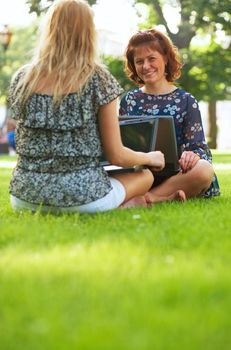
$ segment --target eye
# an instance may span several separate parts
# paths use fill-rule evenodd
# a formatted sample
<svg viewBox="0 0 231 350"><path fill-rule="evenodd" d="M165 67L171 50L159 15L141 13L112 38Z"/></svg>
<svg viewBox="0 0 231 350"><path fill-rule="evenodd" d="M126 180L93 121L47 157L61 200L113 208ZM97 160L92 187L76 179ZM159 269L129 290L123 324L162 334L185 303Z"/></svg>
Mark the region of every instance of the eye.
<svg viewBox="0 0 231 350"><path fill-rule="evenodd" d="M143 64L143 61L141 60L136 60L135 63L137 65Z"/></svg>

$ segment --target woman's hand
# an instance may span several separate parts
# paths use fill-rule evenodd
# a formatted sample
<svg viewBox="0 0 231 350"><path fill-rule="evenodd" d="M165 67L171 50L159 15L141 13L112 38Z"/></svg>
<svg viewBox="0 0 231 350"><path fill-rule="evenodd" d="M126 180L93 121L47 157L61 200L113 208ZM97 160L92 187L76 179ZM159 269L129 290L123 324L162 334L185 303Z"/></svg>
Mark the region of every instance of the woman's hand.
<svg viewBox="0 0 231 350"><path fill-rule="evenodd" d="M185 173L193 168L200 159L200 157L198 155L191 151L184 151L182 154L180 160L179 158L179 163L181 167L183 173Z"/></svg>
<svg viewBox="0 0 231 350"><path fill-rule="evenodd" d="M148 164L147 164L149 167L151 171L160 171L164 168L165 164L164 154L160 151L153 151L146 154L149 156L150 160Z"/></svg>

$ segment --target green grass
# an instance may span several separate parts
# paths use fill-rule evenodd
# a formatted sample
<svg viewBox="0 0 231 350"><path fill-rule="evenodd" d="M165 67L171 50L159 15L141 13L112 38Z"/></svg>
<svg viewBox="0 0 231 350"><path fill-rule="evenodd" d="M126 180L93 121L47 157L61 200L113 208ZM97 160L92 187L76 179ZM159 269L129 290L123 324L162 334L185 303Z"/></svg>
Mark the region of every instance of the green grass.
<svg viewBox="0 0 231 350"><path fill-rule="evenodd" d="M17 157L17 155L13 155L11 156L4 154L0 154L0 161L16 161Z"/></svg>
<svg viewBox="0 0 231 350"><path fill-rule="evenodd" d="M215 150L212 151L213 157L213 162L216 163L231 163L231 154L229 152L225 152L221 153L219 151Z"/></svg>
<svg viewBox="0 0 231 350"><path fill-rule="evenodd" d="M222 196L211 200L191 200L182 205L178 203L167 203L158 205L150 209L117 210L112 212L93 215L80 215L76 214L57 216L23 213L19 214L13 212L9 206L8 189L11 170L0 167L0 348L4 350L62 350L66 349L95 350L163 350L227 350L231 343L230 331L231 327L231 280L230 276L231 254L231 169L216 170L221 186ZM231 163L231 154L216 154L217 163Z"/></svg>

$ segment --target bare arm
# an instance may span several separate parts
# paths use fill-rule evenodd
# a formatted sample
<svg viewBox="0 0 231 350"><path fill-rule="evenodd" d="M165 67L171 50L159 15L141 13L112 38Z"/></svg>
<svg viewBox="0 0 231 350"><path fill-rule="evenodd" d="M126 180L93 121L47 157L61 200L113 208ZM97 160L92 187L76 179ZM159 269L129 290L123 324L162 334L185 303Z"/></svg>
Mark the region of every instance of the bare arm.
<svg viewBox="0 0 231 350"><path fill-rule="evenodd" d="M99 114L99 124L101 139L106 158L111 163L116 165L123 166L145 165L154 167L160 170L164 167L164 156L160 151L146 153L140 152L136 152L128 148L123 146L120 133L120 129L118 120L117 115L117 99L109 103L100 107Z"/></svg>

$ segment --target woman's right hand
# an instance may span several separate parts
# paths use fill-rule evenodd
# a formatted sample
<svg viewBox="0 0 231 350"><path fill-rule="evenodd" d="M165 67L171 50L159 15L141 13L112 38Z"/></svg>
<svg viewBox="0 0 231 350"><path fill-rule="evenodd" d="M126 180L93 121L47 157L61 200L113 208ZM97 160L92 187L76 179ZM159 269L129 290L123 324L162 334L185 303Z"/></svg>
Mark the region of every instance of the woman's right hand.
<svg viewBox="0 0 231 350"><path fill-rule="evenodd" d="M149 163L147 164L149 167L151 171L160 171L165 167L165 163L164 154L160 151L155 151L147 153L150 159Z"/></svg>
<svg viewBox="0 0 231 350"><path fill-rule="evenodd" d="M118 119L116 116L116 108L117 104L116 100L114 100L108 104L101 106L99 110L99 125L101 140L106 158L110 163L124 167L130 167L134 166L145 165L149 167L155 171L159 171L163 169L165 165L165 162L163 153L159 151L147 152L149 153L135 151L124 146L122 143L119 124Z"/></svg>

